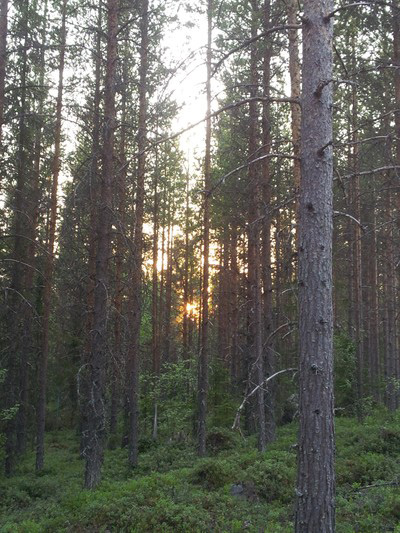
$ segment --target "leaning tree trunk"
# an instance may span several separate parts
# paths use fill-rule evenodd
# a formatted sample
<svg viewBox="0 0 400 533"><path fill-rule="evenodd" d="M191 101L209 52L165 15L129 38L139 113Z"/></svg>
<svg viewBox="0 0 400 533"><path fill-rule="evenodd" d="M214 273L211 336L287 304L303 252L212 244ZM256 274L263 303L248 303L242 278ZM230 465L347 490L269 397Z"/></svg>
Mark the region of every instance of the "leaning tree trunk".
<svg viewBox="0 0 400 533"><path fill-rule="evenodd" d="M206 84L207 106L206 137L205 157L204 166L204 191L205 189L203 212L203 256L204 260L201 293L202 293L202 303L200 341L199 368L198 379L198 452L199 456L204 456L206 452L206 423L207 403L208 381L208 353L209 349L208 344L209 314L209 260L210 206L211 172L211 79L212 57L212 28L213 0L208 0L207 5L208 32L207 53L207 80Z"/></svg>
<svg viewBox="0 0 400 533"><path fill-rule="evenodd" d="M131 339L128 354L128 397L129 415L128 438L128 464L133 467L137 465L138 459L139 383L139 341L141 318L142 261L144 201L144 193L146 165L147 125L147 115L148 55L149 39L148 33L149 25L148 0L141 0L141 20L140 24L141 36L140 59L139 106L138 139L138 168L135 211L135 227L133 257L133 263L131 273L130 299L131 303Z"/></svg>
<svg viewBox="0 0 400 533"><path fill-rule="evenodd" d="M299 409L300 413L299 450L297 488L296 533L329 533L335 530L334 414L333 373L332 257L333 203L332 183L333 177L332 136L332 49L333 29L332 18L327 16L333 9L333 0L305 0L303 24L303 82L301 144L302 180L300 191L299 271L299 318L300 386Z"/></svg>
<svg viewBox="0 0 400 533"><path fill-rule="evenodd" d="M109 260L111 253L112 210L113 185L115 180L114 157L114 133L116 125L115 96L117 53L118 14L119 0L107 0L107 53L105 79L104 106L103 163L101 187L97 221L96 281L94 291L93 324L89 364L88 405L87 430L85 480L85 487L91 489L95 488L101 479L101 468L103 460L106 418L105 405L105 377L106 355L108 351L107 336L107 329L109 298Z"/></svg>

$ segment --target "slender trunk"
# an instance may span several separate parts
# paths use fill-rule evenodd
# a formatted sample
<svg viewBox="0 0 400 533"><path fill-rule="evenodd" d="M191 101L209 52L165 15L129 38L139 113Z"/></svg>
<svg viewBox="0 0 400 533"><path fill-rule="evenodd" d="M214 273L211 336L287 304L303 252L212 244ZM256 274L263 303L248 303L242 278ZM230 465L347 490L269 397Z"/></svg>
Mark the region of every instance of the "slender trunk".
<svg viewBox="0 0 400 533"><path fill-rule="evenodd" d="M66 18L67 0L63 0L62 7L62 19L60 33L60 45L59 68L58 91L56 106L55 139L52 173L52 178L48 243L44 271L43 304L42 329L42 344L39 365L39 395L37 413L36 471L41 471L44 466L44 444L46 409L47 370L49 351L49 338L51 303L51 294L53 282L54 262L54 251L57 217L57 207L58 185L61 162L61 137L64 69L66 42Z"/></svg>
<svg viewBox="0 0 400 533"><path fill-rule="evenodd" d="M299 49L298 30L292 29L288 31L289 41L289 70L291 86L291 97L300 100L301 94L301 74L299 54ZM293 172L295 191L297 197L300 188L301 176L300 149L301 113L301 105L291 102L291 125L293 149L293 153L296 158L293 163ZM297 24L299 5L298 0L288 0L287 5L288 25ZM299 202L297 198L295 211L296 227L296 242L298 239L299 211Z"/></svg>
<svg viewBox="0 0 400 533"><path fill-rule="evenodd" d="M16 184L13 211L15 236L12 255L13 264L11 276L11 293L9 299L9 308L7 316L11 322L8 326L9 336L9 354L7 364L6 387L8 403L6 407L12 407L21 401L20 397L18 373L18 365L20 361L22 332L20 318L24 311L21 302L21 296L23 292L27 249L25 235L27 231L26 220L24 215L26 202L27 189L26 174L26 147L27 129L26 125L27 103L27 92L26 88L28 68L28 23L27 16L28 4L26 0L23 7L25 14L23 24L23 42L21 62L21 91L19 113L19 123L16 160ZM5 475L10 475L14 465L14 457L16 449L15 436L16 424L13 418L7 422L5 434L6 439L5 446Z"/></svg>
<svg viewBox="0 0 400 533"><path fill-rule="evenodd" d="M271 250L271 214L270 210L271 204L272 188L270 166L270 160L266 159L262 166L262 192L264 212L262 213L264 217L262 228L262 279L264 291L263 296L264 336L264 347L266 355L265 362L266 377L272 375L275 371L275 357L270 338L273 328L272 292L273 294L272 279ZM266 423L266 439L270 442L276 439L275 404L275 384L271 383L268 387L265 398L267 412ZM270 105L267 99L263 105L262 136L265 155L270 153L271 139L271 120ZM263 79L264 97L270 98L271 65L271 45L266 41L264 50L263 67ZM264 0L264 32L270 27L270 0Z"/></svg>
<svg viewBox="0 0 400 533"><path fill-rule="evenodd" d="M90 205L89 220L89 236L88 257L86 303L85 343L83 351L82 366L78 378L79 390L81 438L80 446L81 456L85 455L88 433L88 413L87 404L89 400L89 370L91 346L91 340L93 332L94 293L96 281L97 228L97 218L99 190L100 129L101 77L102 62L101 51L102 4L100 0L98 8L98 15L96 41L96 47L94 55L94 66L95 84L93 98L93 104L92 121L93 119L91 154L91 160L89 178L89 201Z"/></svg>
<svg viewBox="0 0 400 533"><path fill-rule="evenodd" d="M131 467L137 466L138 459L139 385L139 341L141 318L142 259L143 235L144 193L146 164L147 126L146 128L147 114L148 57L149 38L148 33L149 20L148 7L148 0L142 0L140 5L141 11L140 29L141 33L140 60L138 143L138 167L135 210L134 262L131 274L131 292L130 297L132 309L131 316L131 339L128 354L128 384L129 426L128 439L129 455L128 460Z"/></svg>
<svg viewBox="0 0 400 533"><path fill-rule="evenodd" d="M153 216L153 253L152 276L152 370L155 377L158 381L160 370L159 328L158 315L158 304L159 300L158 295L158 254L159 244L158 240L159 232L159 203L158 180L158 151L156 148L154 185ZM158 398L154 399L154 412L152 438L157 441L158 433Z"/></svg>
<svg viewBox="0 0 400 533"><path fill-rule="evenodd" d="M190 314L189 303L190 305L189 296L189 256L190 252L189 247L189 219L190 215L189 208L189 172L187 172L186 187L186 199L185 222L185 248L184 271L184 284L183 307L183 360L189 360L189 328Z"/></svg>
<svg viewBox="0 0 400 533"><path fill-rule="evenodd" d="M237 250L238 242L237 229L236 224L233 224L231 232L230 259L231 282L230 287L231 291L230 298L230 307L231 323L230 327L231 333L230 357L231 361L231 376L232 382L236 384L238 382L240 371L240 365L238 360L239 324L239 304L238 300L239 284L238 255Z"/></svg>
<svg viewBox="0 0 400 533"><path fill-rule="evenodd" d="M210 224L210 196L209 192L211 188L211 130L212 126L211 119L211 80L212 58L212 32L213 10L213 0L207 0L207 14L208 32L206 65L207 71L206 91L207 107L206 138L204 168L204 188L205 192L204 196L203 215L203 259L204 259L201 291L202 297L201 335L199 361L198 386L198 440L197 444L199 457L206 455L206 422L208 387L209 325L209 258Z"/></svg>
<svg viewBox="0 0 400 533"><path fill-rule="evenodd" d="M332 187L333 175L332 134L332 84L322 86L326 80L331 80L333 59L332 50L333 28L332 19L323 18L333 10L333 0L304 0L303 40L303 80L301 146L302 180L300 190L299 275L299 350L300 360L299 383L299 409L300 417L296 515L295 526L296 533L333 533L335 529L334 418L333 371L332 259L333 198Z"/></svg>
<svg viewBox="0 0 400 533"><path fill-rule="evenodd" d="M173 239L173 221L172 214L174 210L173 203L171 206L171 197L169 197L168 214L167 248L167 262L166 269L165 292L164 319L165 319L164 328L164 345L163 356L164 362L170 362L171 331L172 294L172 261Z"/></svg>
<svg viewBox="0 0 400 533"><path fill-rule="evenodd" d="M356 223L352 223L353 267L353 274L352 278L353 286L353 309L354 313L353 320L355 331L356 359L357 363L357 415L360 421L362 419L363 381L364 366L363 355L362 330L363 317L362 308L362 280L361 233L361 229L360 225ZM352 89L352 123L351 166L354 176L351 183L352 213L356 220L360 221L361 215L360 188L360 177L358 173L359 165L359 149L357 129L357 118L358 112L356 88ZM354 35L353 37L353 55L354 53Z"/></svg>
<svg viewBox="0 0 400 533"><path fill-rule="evenodd" d="M97 220L96 280L94 291L93 324L89 367L90 377L88 395L88 426L87 441L85 453L86 462L85 473L85 487L91 489L97 486L101 477L101 468L103 460L106 418L105 407L105 377L106 355L108 351L107 334L107 328L109 305L109 260L111 253L112 208L113 186L115 180L114 159L114 133L116 125L115 94L117 55L118 12L119 6L118 0L107 0L107 50L104 97L104 129L102 178Z"/></svg>
<svg viewBox="0 0 400 533"><path fill-rule="evenodd" d="M1 0L0 3L0 147L2 140L2 128L4 120L4 106L5 84L6 71L7 55L7 43L8 21L8 0Z"/></svg>
<svg viewBox="0 0 400 533"><path fill-rule="evenodd" d="M260 207L261 201L260 168L255 165L250 165L248 173L248 179L250 192L249 209L248 256L248 271L250 306L249 323L249 345L251 353L252 364L249 364L249 369L255 368L257 384L261 384L265 378L264 373L264 361L262 341L262 314L261 291L261 238ZM260 451L265 451L266 445L265 402L263 386L257 390L257 408L259 437L258 444ZM250 161L257 151L258 117L257 103L253 100L249 106L250 123L248 151ZM258 77L257 69L258 59L257 48L252 46L250 52L250 95L253 99L257 94ZM258 5L257 0L252 0L252 38L257 34L257 27Z"/></svg>
<svg viewBox="0 0 400 533"><path fill-rule="evenodd" d="M19 368L19 376L20 404L16 421L16 450L19 454L24 453L26 446L26 422L28 403L28 375L29 357L33 349L32 333L35 262L37 230L39 211L40 178L43 124L43 114L45 95L44 89L45 71L45 57L47 22L47 0L45 4L41 37L41 47L39 67L39 81L40 93L37 111L37 123L34 142L34 158L32 183L29 188L29 195L27 201L27 210L29 214L30 226L28 232L29 240L27 248L27 265L25 285L27 299L31 302L31 306L24 306L23 321L24 329Z"/></svg>
<svg viewBox="0 0 400 533"><path fill-rule="evenodd" d="M126 118L127 96L125 87L128 82L127 67L128 58L124 57L122 86L123 85L121 108L121 119L119 151L119 163L120 169L118 177L118 215L116 249L115 280L114 313L115 313L114 332L114 352L111 367L111 397L110 420L110 434L115 434L117 427L117 422L120 391L120 377L123 360L123 337L122 333L123 325L123 305L124 287L122 278L123 274L124 260L124 256L126 249L126 178L127 172L126 143Z"/></svg>
<svg viewBox="0 0 400 533"><path fill-rule="evenodd" d="M386 332L385 339L385 364L386 386L386 406L393 412L396 408L396 362L397 352L396 319L396 277L395 266L396 262L394 250L394 227L393 204L393 198L391 188L394 182L390 181L387 186L385 211L386 227L384 244L385 248L384 258L385 262L384 271L385 318L385 328Z"/></svg>

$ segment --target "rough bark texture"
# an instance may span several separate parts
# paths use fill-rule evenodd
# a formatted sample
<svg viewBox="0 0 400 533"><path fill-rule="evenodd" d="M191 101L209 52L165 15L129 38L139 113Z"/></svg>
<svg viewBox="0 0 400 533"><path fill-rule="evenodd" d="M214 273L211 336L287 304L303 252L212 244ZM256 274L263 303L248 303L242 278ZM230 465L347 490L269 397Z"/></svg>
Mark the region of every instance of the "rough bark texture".
<svg viewBox="0 0 400 533"><path fill-rule="evenodd" d="M332 149L329 144L332 140L332 83L327 83L320 92L321 84L332 79L332 44L333 28L332 19L323 19L333 8L333 0L305 0L304 5L303 38L303 79L301 140L302 178L300 194L299 271L299 312L300 390L299 405L300 417L296 523L295 528L297 533L322 533L335 531L335 507L334 440L333 355L332 337L333 332L332 293L332 186L333 172Z"/></svg>
<svg viewBox="0 0 400 533"><path fill-rule="evenodd" d="M117 54L118 11L119 5L118 0L107 0L107 53L105 79L104 104L104 116L103 165L97 229L96 280L94 291L93 323L89 366L88 417L87 443L85 453L86 462L85 475L85 487L91 489L96 487L100 480L103 457L106 419L105 406L105 366L108 349L107 340L107 328L109 301L109 260L111 253L112 205L112 189L115 178L114 165L114 133L116 125L115 98L115 85Z"/></svg>
<svg viewBox="0 0 400 533"><path fill-rule="evenodd" d="M207 81L206 85L207 105L206 138L204 169L204 187L205 193L203 211L203 258L204 260L201 291L202 297L201 329L200 334L200 347L198 381L198 452L199 456L204 456L206 452L206 423L207 403L208 381L208 356L209 302L209 242L210 220L210 197L209 192L211 188L211 80L212 58L212 28L213 0L208 0L207 7L208 29L207 56Z"/></svg>

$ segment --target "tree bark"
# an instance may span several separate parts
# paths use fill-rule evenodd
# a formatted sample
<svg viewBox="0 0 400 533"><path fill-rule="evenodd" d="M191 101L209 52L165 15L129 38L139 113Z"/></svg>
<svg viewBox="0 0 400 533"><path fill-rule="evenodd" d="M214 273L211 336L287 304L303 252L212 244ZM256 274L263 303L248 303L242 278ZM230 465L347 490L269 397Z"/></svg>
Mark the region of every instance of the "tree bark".
<svg viewBox="0 0 400 533"><path fill-rule="evenodd" d="M249 327L249 344L251 355L250 372L255 369L256 381L258 385L264 381L264 358L262 340L262 312L261 289L261 233L260 210L261 198L260 175L260 168L255 165L250 165L248 173L248 178L250 194L249 205L248 257L248 275L250 304ZM266 447L265 402L264 388L260 387L257 391L258 444L259 451L265 451ZM249 142L248 147L250 161L257 151L258 117L257 103L253 100L249 105ZM258 82L258 57L257 48L253 45L250 51L250 97L255 98ZM252 0L252 38L257 34L258 0Z"/></svg>
<svg viewBox="0 0 400 533"><path fill-rule="evenodd" d="M91 341L93 333L94 293L96 281L97 230L97 223L99 191L100 134L101 126L100 115L101 93L101 74L102 68L101 45L102 19L102 3L100 0L98 10L96 40L96 46L94 54L94 86L92 119L93 123L92 132L91 157L88 188L89 212L89 232L88 255L86 300L86 310L85 339L82 358L82 364L78 380L79 385L80 423L81 439L80 446L81 456L85 455L88 433L88 419L89 411L87 407L89 400L89 372L91 345Z"/></svg>
<svg viewBox="0 0 400 533"><path fill-rule="evenodd" d="M140 47L139 102L138 139L138 166L135 211L135 225L133 257L133 267L131 273L130 299L132 308L130 320L131 335L130 346L128 352L128 401L129 409L128 452L128 462L131 467L135 467L138 462L139 380L139 350L141 315L142 262L143 233L144 195L146 165L147 125L146 127L147 116L148 56L149 39L148 32L149 23L148 0L143 0L140 4L141 13L140 20L141 43Z"/></svg>
<svg viewBox="0 0 400 533"><path fill-rule="evenodd" d="M115 93L117 55L117 41L119 0L107 0L107 52L105 78L104 106L103 164L100 197L98 209L97 228L96 279L94 292L93 322L89 368L90 372L88 414L88 432L86 448L85 487L91 490L97 486L101 478L101 468L103 460L106 416L105 409L105 370L106 356L108 352L107 333L107 327L109 307L109 260L111 252L112 209L113 185L115 180L114 157L114 134L116 126Z"/></svg>
<svg viewBox="0 0 400 533"><path fill-rule="evenodd" d="M49 351L49 339L51 304L51 295L53 282L54 262L54 251L57 217L58 182L61 164L61 139L64 72L66 41L66 20L67 0L63 0L62 7L62 17L60 33L60 45L58 91L56 106L55 137L52 177L48 244L44 270L43 305L42 328L42 345L39 363L39 395L37 413L36 471L41 471L44 466L44 445L46 410L47 371Z"/></svg>
<svg viewBox="0 0 400 533"><path fill-rule="evenodd" d="M208 369L209 341L208 337L209 331L209 258L210 224L210 205L211 175L211 93L212 55L212 34L213 12L213 0L207 0L207 19L208 29L206 66L207 70L206 95L207 103L206 138L204 168L204 186L203 223L203 258L204 262L203 266L202 285L201 289L202 299L201 326L198 381L198 439L197 443L199 456L204 456L206 453L206 422L207 406L208 384Z"/></svg>
<svg viewBox="0 0 400 533"><path fill-rule="evenodd" d="M7 55L7 43L8 21L8 0L1 0L0 3L0 147L2 140L2 128L4 120L4 106L5 84L6 71Z"/></svg>
<svg viewBox="0 0 400 533"><path fill-rule="evenodd" d="M298 30L294 29L288 29L289 45L289 70L291 86L291 98L300 100L301 94L301 74L299 54L298 34ZM291 102L291 125L293 149L293 153L296 158L293 162L293 176L296 196L298 195L300 187L301 177L300 146L301 118L301 105ZM288 0L287 5L288 25L295 25L297 22L297 18L299 7L298 0ZM299 211L299 202L297 198L295 211L296 215L296 241L298 241Z"/></svg>
<svg viewBox="0 0 400 533"><path fill-rule="evenodd" d="M264 221L262 227L262 271L263 293L263 314L264 318L263 345L266 354L265 361L265 368L267 377L273 374L275 369L275 356L269 339L273 329L273 304L272 297L273 293L272 278L271 251L271 215L270 211L272 191L272 181L270 169L270 159L266 159L262 166L262 192L264 212L263 211ZM267 99L263 105L262 133L264 150L264 155L270 154L271 148L271 120L270 105L268 101L270 94L271 68L271 44L266 41L264 50L263 67L263 83L264 91L263 96ZM266 439L270 442L276 439L275 404L275 383L269 383L265 396L267 414L266 419ZM270 13L271 9L270 0L264 0L264 24L263 31L267 31L270 26Z"/></svg>
<svg viewBox="0 0 400 533"><path fill-rule="evenodd" d="M297 503L295 527L296 533L329 533L335 530L334 417L333 375L332 260L333 199L332 188L333 173L332 140L332 84L325 85L321 91L317 90L324 81L332 79L332 50L333 28L332 20L323 18L334 9L332 0L305 0L303 26L303 81L301 142L302 180L300 192L299 271L299 323L300 387L299 408L300 416L298 476L297 481Z"/></svg>

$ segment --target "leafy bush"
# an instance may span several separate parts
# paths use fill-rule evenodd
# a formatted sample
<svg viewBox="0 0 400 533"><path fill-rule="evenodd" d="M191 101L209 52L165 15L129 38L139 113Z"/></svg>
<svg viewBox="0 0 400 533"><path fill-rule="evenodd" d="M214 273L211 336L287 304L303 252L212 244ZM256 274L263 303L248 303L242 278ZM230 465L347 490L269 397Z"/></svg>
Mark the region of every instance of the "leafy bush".
<svg viewBox="0 0 400 533"><path fill-rule="evenodd" d="M238 445L236 436L231 430L224 428L213 428L208 432L206 440L207 450L212 454L217 454L222 451L234 449Z"/></svg>
<svg viewBox="0 0 400 533"><path fill-rule="evenodd" d="M269 502L278 501L285 504L292 502L294 497L294 490L296 473L294 456L288 452L271 451L248 468L245 473L245 481L253 483L258 496Z"/></svg>
<svg viewBox="0 0 400 533"><path fill-rule="evenodd" d="M235 474L232 465L225 460L205 459L197 464L193 472L192 477L193 482L201 485L206 488L213 490L221 487L230 482L235 482Z"/></svg>

